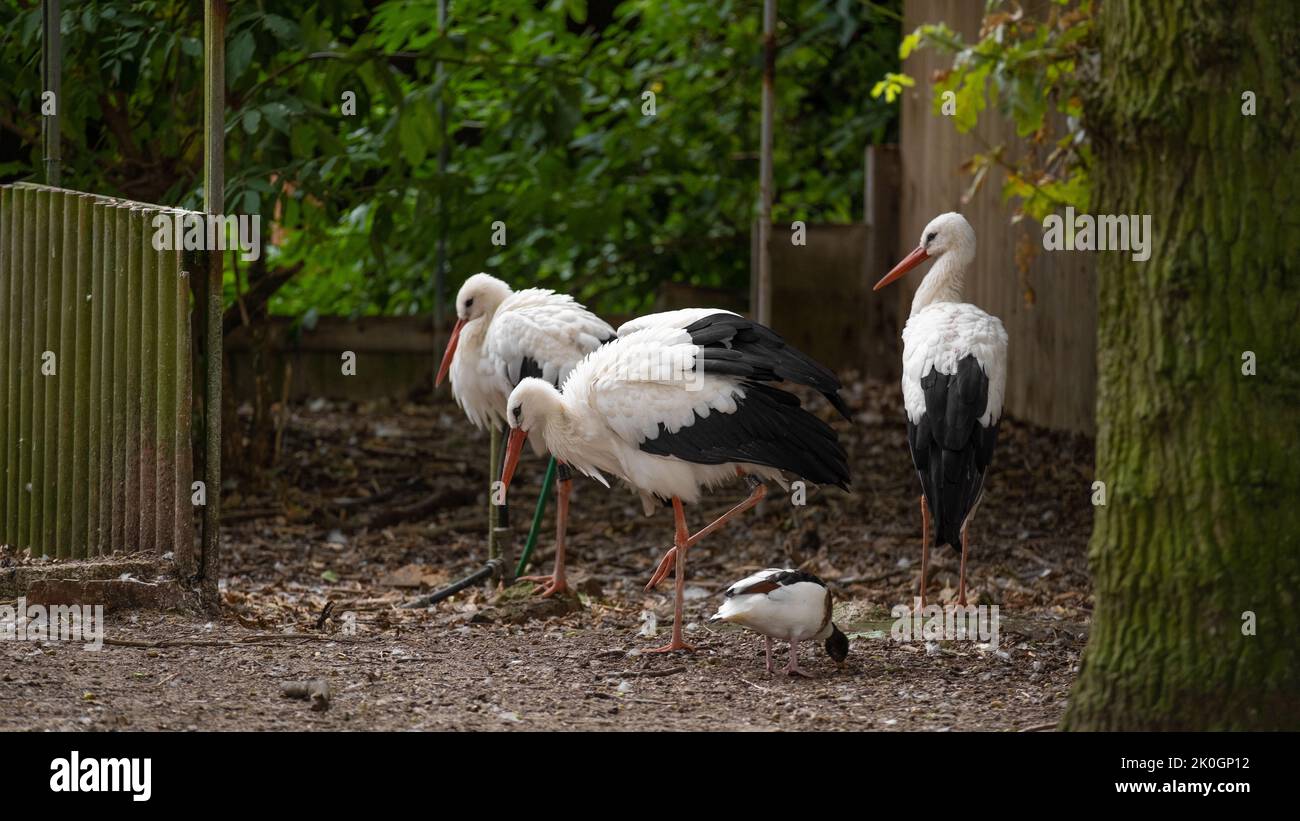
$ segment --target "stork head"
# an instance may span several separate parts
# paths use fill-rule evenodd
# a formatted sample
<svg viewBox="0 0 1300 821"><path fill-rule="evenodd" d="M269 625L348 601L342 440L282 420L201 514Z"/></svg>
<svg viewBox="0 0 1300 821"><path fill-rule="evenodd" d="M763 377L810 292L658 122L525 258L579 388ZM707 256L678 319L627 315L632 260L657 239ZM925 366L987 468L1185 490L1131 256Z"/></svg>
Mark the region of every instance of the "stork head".
<svg viewBox="0 0 1300 821"><path fill-rule="evenodd" d="M530 377L520 381L507 400L507 419L510 429L501 479L504 488L507 493L525 441L532 430L544 428L548 418L562 410L560 393L552 384L544 380Z"/></svg>
<svg viewBox="0 0 1300 821"><path fill-rule="evenodd" d="M975 233L967 220L959 213L949 212L940 215L929 222L923 231L918 246L901 261L875 285L873 290L878 290L902 277L908 271L930 258L948 255L956 259L957 264L948 270L962 270L974 259L976 243Z"/></svg>
<svg viewBox="0 0 1300 821"><path fill-rule="evenodd" d="M444 356L435 380L435 386L440 385L448 373L458 345L461 332L466 323L485 315L490 315L511 292L509 286L502 281L485 273L478 273L467 279L458 292L456 301L457 321L453 327Z"/></svg>
<svg viewBox="0 0 1300 821"><path fill-rule="evenodd" d="M462 322L467 322L487 314L493 313L505 298L511 294L511 289L504 281L482 272L468 278L461 287L457 295L456 306L458 319Z"/></svg>

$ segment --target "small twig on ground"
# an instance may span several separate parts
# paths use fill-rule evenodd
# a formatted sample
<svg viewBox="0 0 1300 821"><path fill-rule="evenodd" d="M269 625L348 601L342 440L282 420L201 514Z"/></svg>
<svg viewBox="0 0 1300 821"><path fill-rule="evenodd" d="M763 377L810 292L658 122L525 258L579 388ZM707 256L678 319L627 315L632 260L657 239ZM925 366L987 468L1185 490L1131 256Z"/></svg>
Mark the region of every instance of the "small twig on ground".
<svg viewBox="0 0 1300 821"><path fill-rule="evenodd" d="M363 497L338 497L328 500L328 505L341 509L348 509L377 504L392 498L402 491L423 484L422 477L417 476L408 479L404 482L394 485L387 490Z"/></svg>
<svg viewBox="0 0 1300 821"><path fill-rule="evenodd" d="M610 674L610 677L627 678L654 678L670 676L687 671L685 665L661 670L626 671Z"/></svg>
<svg viewBox="0 0 1300 821"><path fill-rule="evenodd" d="M186 639L149 641L139 640L104 638L103 645L148 649L174 647L232 647L254 645L280 641L296 642L329 641L344 643L364 643L359 639L345 639L330 635L296 634L292 635L265 634L249 636L233 640L208 640Z"/></svg>
<svg viewBox="0 0 1300 821"><path fill-rule="evenodd" d="M324 629L324 627L334 608L335 603L331 600L326 602L315 624L315 629L319 631Z"/></svg>
<svg viewBox="0 0 1300 821"><path fill-rule="evenodd" d="M378 512L367 520L358 520L350 526L354 529L364 526L379 529L406 521L422 519L438 511L457 508L473 502L477 497L477 489L467 486L450 489L431 497L416 502L407 506L388 509Z"/></svg>
<svg viewBox="0 0 1300 821"><path fill-rule="evenodd" d="M1048 722L1045 723L1034 725L1020 729L1019 732L1036 732L1040 731L1053 730L1057 729L1058 722Z"/></svg>

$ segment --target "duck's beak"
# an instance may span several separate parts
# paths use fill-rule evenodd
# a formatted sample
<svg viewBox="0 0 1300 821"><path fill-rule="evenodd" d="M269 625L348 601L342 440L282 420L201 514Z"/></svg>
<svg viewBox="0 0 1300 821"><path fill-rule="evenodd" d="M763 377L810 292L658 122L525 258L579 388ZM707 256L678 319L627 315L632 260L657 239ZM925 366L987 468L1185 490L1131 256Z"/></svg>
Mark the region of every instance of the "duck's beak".
<svg viewBox="0 0 1300 821"><path fill-rule="evenodd" d="M928 258L928 254L924 246L918 246L901 261L874 286L873 291L877 291L896 280Z"/></svg>
<svg viewBox="0 0 1300 821"><path fill-rule="evenodd" d="M446 377L452 362L458 345L459 337L466 320L462 319L458 319L452 329L448 344L435 379L435 387L440 386Z"/></svg>
<svg viewBox="0 0 1300 821"><path fill-rule="evenodd" d="M524 443L529 433L521 428L512 428L507 439L506 454L501 478L503 493L502 500L504 501L519 460Z"/></svg>

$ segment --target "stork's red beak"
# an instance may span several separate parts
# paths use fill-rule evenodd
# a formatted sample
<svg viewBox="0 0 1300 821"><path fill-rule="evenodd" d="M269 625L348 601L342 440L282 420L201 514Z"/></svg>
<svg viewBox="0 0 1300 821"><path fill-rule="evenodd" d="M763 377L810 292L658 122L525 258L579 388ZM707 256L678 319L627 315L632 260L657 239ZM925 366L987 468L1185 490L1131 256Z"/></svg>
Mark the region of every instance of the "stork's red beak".
<svg viewBox="0 0 1300 821"><path fill-rule="evenodd" d="M529 433L521 428L512 428L507 439L506 454L501 479L503 490L503 501L508 490L519 460L524 443Z"/></svg>
<svg viewBox="0 0 1300 821"><path fill-rule="evenodd" d="M452 329L448 344L435 379L435 387L439 386L444 381L452 363L458 344L460 334L466 320L458 319Z"/></svg>
<svg viewBox="0 0 1300 821"><path fill-rule="evenodd" d="M928 254L923 246L918 246L901 261L874 286L873 291L877 291L896 280L928 258Z"/></svg>

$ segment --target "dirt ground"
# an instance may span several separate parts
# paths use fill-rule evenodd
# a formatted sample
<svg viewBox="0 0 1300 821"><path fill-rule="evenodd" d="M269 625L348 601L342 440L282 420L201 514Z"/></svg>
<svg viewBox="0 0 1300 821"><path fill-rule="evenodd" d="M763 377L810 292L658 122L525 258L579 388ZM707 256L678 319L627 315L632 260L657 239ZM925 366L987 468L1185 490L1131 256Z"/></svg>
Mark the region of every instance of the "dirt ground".
<svg viewBox="0 0 1300 821"><path fill-rule="evenodd" d="M978 603L999 605L1002 626L997 648L974 642L898 642L890 639L890 607L910 601L919 565L919 514L897 385L854 381L847 391L855 423L835 422L850 454L855 492L813 489L800 507L775 488L761 506L692 550L688 565L686 630L698 653L662 657L641 652L666 640L672 617L671 585L647 595L641 588L671 540L672 518L666 508L646 518L632 493L577 479L570 522L570 568L580 595L566 601L538 601L525 583L504 591L474 587L429 609L400 607L480 566L485 556L487 436L473 431L445 396L360 404L316 400L290 408L275 468L226 482L221 619L144 612L108 614L108 645L96 653L65 643L0 641L0 730L97 729L622 729L735 729L1019 730L1048 728L1060 718L1077 669L1093 606L1084 553L1091 525L1092 442L1006 419L972 538L969 578ZM761 637L706 624L728 583L765 566L799 566L833 583L837 622L853 641L848 661L839 668L819 648L805 643L801 656L811 680L764 674ZM517 474L511 516L516 550L521 546L542 476L542 461L528 456ZM931 597L953 597L959 555L945 547L932 555ZM324 678L331 687L327 710L281 694L285 683ZM686 513L695 530L745 496L739 483ZM534 567L550 569L554 527L548 511ZM830 414L818 397L807 404ZM31 559L0 554L10 564Z"/></svg>

